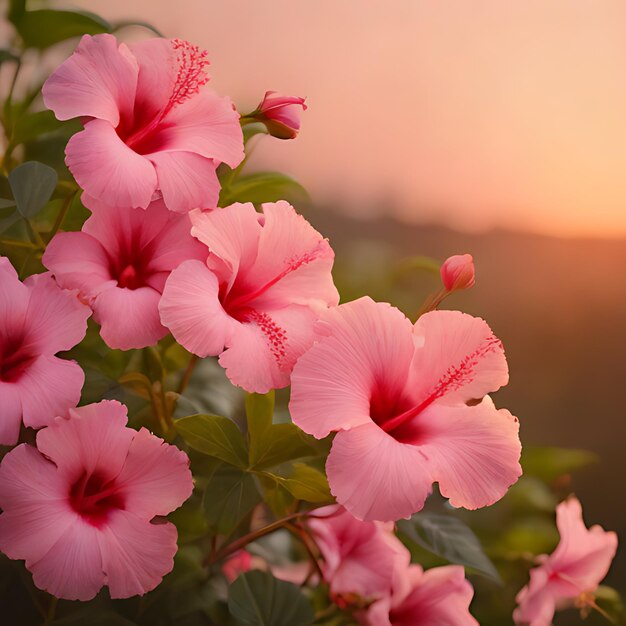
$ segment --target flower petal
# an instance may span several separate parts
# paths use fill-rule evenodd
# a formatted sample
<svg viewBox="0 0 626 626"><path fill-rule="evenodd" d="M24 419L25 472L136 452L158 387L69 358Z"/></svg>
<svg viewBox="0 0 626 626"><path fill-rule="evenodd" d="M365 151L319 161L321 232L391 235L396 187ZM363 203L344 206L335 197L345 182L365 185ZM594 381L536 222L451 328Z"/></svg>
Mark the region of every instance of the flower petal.
<svg viewBox="0 0 626 626"><path fill-rule="evenodd" d="M158 184L163 196L164 201L168 209L180 213L185 213L197 208L213 208L217 206L220 189L220 185L216 173L217 162L191 152L179 151L175 152L160 152L152 153L146 156L154 165L158 179Z"/></svg>
<svg viewBox="0 0 626 626"><path fill-rule="evenodd" d="M137 83L138 67L136 60L124 44L119 45L115 37L109 34L100 34L94 36L84 35L75 51L46 81L42 90L44 102L47 108L52 109L59 120L66 120L77 117L92 117L107 121L115 127L120 123L120 116L131 115Z"/></svg>
<svg viewBox="0 0 626 626"><path fill-rule="evenodd" d="M0 507L4 510L0 517L0 548L10 559L23 559L27 561L28 566L42 558L73 522L75 516L66 505L67 487L56 471L51 462L46 460L34 447L25 444L21 444L5 455L0 466Z"/></svg>
<svg viewBox="0 0 626 626"><path fill-rule="evenodd" d="M374 520L389 521L409 517L422 508L425 500L431 491L432 481L425 458L417 447L398 442L372 422L337 433L326 463L326 470L331 490L339 502L357 519L369 521Z"/></svg>
<svg viewBox="0 0 626 626"><path fill-rule="evenodd" d="M400 395L404 387L413 351L410 321L398 310L385 303L377 303L366 297L329 310L317 324L318 342L299 359L293 370L290 409L293 420L299 427L318 438L324 438L330 431L350 428L371 422L370 403L375 385L383 385L389 388L389 395Z"/></svg>
<svg viewBox="0 0 626 626"><path fill-rule="evenodd" d="M101 337L110 348L123 350L143 348L154 344L162 338L167 335L167 329L161 324L158 309L161 294L151 287L140 287L136 289L121 288L116 286L102 291L93 302L94 318L101 326Z"/></svg>
<svg viewBox="0 0 626 626"><path fill-rule="evenodd" d="M92 599L104 584L105 578L102 568L102 559L98 542L98 529L84 522L76 515L75 520L41 559L29 565L36 586L59 598L84 601Z"/></svg>
<svg viewBox="0 0 626 626"><path fill-rule="evenodd" d="M49 243L42 258L42 264L51 271L59 285L66 289L78 289L83 297L88 298L98 293L101 289L111 285L112 281L107 254L103 246L92 236L84 232L62 232L56 234Z"/></svg>
<svg viewBox="0 0 626 626"><path fill-rule="evenodd" d="M257 258L246 279L250 284L260 286L274 282L254 303L255 308L264 308L284 306L285 302L297 304L314 304L321 308L338 305L339 295L333 281L331 271L334 258L334 254L328 242L300 215L285 201L263 204L264 223L260 234Z"/></svg>
<svg viewBox="0 0 626 626"><path fill-rule="evenodd" d="M231 382L249 392L266 393L271 389L283 388L289 385L291 372L296 361L313 343L313 325L317 317L308 307L293 305L276 311L264 312L250 311L250 320L244 323L235 325L228 347L220 356L219 363L224 368Z"/></svg>
<svg viewBox="0 0 626 626"><path fill-rule="evenodd" d="M90 309L78 300L76 293L62 290L55 281L50 273L31 275L24 283L30 288L30 298L26 318L28 343L30 347L39 353L50 354L70 349L80 342L85 336L87 328L87 320L91 314Z"/></svg>
<svg viewBox="0 0 626 626"><path fill-rule="evenodd" d="M66 163L80 186L91 196L101 199L105 199L112 205L144 208L148 206L157 187L157 175L154 167L150 161L127 147L117 135L113 126L107 121L96 119L86 123L84 130L71 137L66 148Z"/></svg>
<svg viewBox="0 0 626 626"><path fill-rule="evenodd" d="M441 494L448 498L453 506L474 509L490 505L498 501L517 480L522 472L519 462L521 451L518 420L505 409L497 410L488 395L480 404L473 406L464 405L451 407L436 403L425 410L416 421L420 439L425 443L419 447L428 460L432 478L439 483Z"/></svg>
<svg viewBox="0 0 626 626"><path fill-rule="evenodd" d="M20 395L20 387L14 383L9 383L0 381L0 398L2 398L2 410L0 416L0 445L4 445L11 446L16 444L18 440L22 419L22 405Z"/></svg>
<svg viewBox="0 0 626 626"><path fill-rule="evenodd" d="M162 128L156 132L163 151L184 151L197 154L216 161L225 163L234 169L241 162L244 156L243 135L238 115L229 97L221 97L209 90L203 90L192 98L172 109L165 119Z"/></svg>
<svg viewBox="0 0 626 626"><path fill-rule="evenodd" d="M166 515L180 506L190 496L193 489L193 483L187 455L175 446L167 444L161 439L153 435L143 427L135 436L130 446L125 463L115 482L123 491L125 499L125 510L149 520L156 515Z"/></svg>
<svg viewBox="0 0 626 626"><path fill-rule="evenodd" d="M112 514L107 525L98 536L98 542L102 555L103 568L106 575L106 581L112 599L129 597L135 595L141 595L155 588L161 581L164 575L173 569L173 558L177 550L177 534L176 527L168 522L158 524L149 522L123 510L116 510Z"/></svg>
<svg viewBox="0 0 626 626"><path fill-rule="evenodd" d="M98 403L69 410L69 419L57 418L48 427L37 432L37 446L40 452L57 465L59 471L65 479L73 480L84 472L92 473L97 469L107 477L114 478L119 474L128 453L130 444L136 432L129 428L124 428L127 421L127 408L116 400L104 400Z"/></svg>
<svg viewBox="0 0 626 626"><path fill-rule="evenodd" d="M508 368L501 343L483 320L457 311L432 311L421 316L414 327L415 354L411 368L412 374L409 386L413 388L416 404L433 395L448 404L463 403L470 400L483 398L487 393L495 391L508 382Z"/></svg>
<svg viewBox="0 0 626 626"><path fill-rule="evenodd" d="M80 399L81 391L85 378L83 370L76 362L45 355L37 358L24 372L15 386L19 387L23 413L23 420L25 425L34 428L40 428L51 423L56 416L64 415L69 408L75 407Z"/></svg>
<svg viewBox="0 0 626 626"><path fill-rule="evenodd" d="M184 262L169 275L159 306L162 324L168 327L178 342L188 350L202 357L220 354L231 337L236 322L229 317L223 309L218 298L219 286L216 276L201 261L191 260Z"/></svg>
<svg viewBox="0 0 626 626"><path fill-rule="evenodd" d="M229 290L239 273L247 272L256 261L260 236L262 228L259 220L260 216L251 203L242 204L236 203L225 208L213 211L193 211L190 215L192 225L191 234L208 247L211 253L209 264L215 256L223 263L217 267L213 267L221 282L227 282Z"/></svg>

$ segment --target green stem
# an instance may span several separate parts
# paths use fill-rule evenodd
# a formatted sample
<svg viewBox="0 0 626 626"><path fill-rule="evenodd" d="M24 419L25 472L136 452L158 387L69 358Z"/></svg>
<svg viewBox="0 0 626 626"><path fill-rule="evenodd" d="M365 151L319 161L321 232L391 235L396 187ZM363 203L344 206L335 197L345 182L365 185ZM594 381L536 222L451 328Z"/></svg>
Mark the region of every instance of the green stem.
<svg viewBox="0 0 626 626"><path fill-rule="evenodd" d="M46 247L46 242L42 238L38 231L34 227L29 219L25 219L26 226L30 236L34 244L43 251Z"/></svg>
<svg viewBox="0 0 626 626"><path fill-rule="evenodd" d="M77 192L68 195L65 200L58 214L54 224L49 234L48 238L48 242L51 241L54 236L60 228L76 196Z"/></svg>
<svg viewBox="0 0 626 626"><path fill-rule="evenodd" d="M180 383L176 392L180 395L184 392L188 385L192 376L194 370L200 359L197 355L192 355L188 364L182 376Z"/></svg>
<svg viewBox="0 0 626 626"><path fill-rule="evenodd" d="M58 598L53 596L51 599L46 618L46 623L49 623L53 621L55 617L57 605L58 603Z"/></svg>

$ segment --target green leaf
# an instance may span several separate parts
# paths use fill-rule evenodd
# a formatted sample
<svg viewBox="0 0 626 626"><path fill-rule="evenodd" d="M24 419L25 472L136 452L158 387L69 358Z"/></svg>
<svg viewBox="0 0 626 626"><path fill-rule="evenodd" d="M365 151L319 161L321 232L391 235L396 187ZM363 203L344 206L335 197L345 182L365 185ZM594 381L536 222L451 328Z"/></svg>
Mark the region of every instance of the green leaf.
<svg viewBox="0 0 626 626"><path fill-rule="evenodd" d="M247 394L246 399L246 410L250 448L249 453L250 467L257 469L266 469L298 458L316 455L315 440L306 434L292 423L278 424L271 424L274 410L274 392L268 394Z"/></svg>
<svg viewBox="0 0 626 626"><path fill-rule="evenodd" d="M494 565L484 552L478 539L469 527L457 518L452 516L432 513L420 513L413 516L412 520L400 520L397 524L398 531L410 540L452 563L460 564L470 568L501 584L501 579Z"/></svg>
<svg viewBox="0 0 626 626"><path fill-rule="evenodd" d="M15 168L8 176L9 182L19 213L26 218L32 218L44 208L55 189L58 177L54 169L39 162L29 161Z"/></svg>
<svg viewBox="0 0 626 626"><path fill-rule="evenodd" d="M257 204L277 201L283 199L293 203L307 199L308 195L306 191L297 181L286 175L276 172L261 172L239 177L222 188L219 205L225 206L234 202L251 202Z"/></svg>
<svg viewBox="0 0 626 626"><path fill-rule="evenodd" d="M253 475L247 472L231 466L221 466L214 473L205 488L203 504L208 524L219 533L225 534L234 530L248 513L262 500Z"/></svg>
<svg viewBox="0 0 626 626"><path fill-rule="evenodd" d="M208 529L207 522L200 499L193 495L183 505L168 516L169 520L176 525L178 532L178 539L179 543L185 543L196 539L205 535Z"/></svg>
<svg viewBox="0 0 626 626"><path fill-rule="evenodd" d="M250 393L246 394L245 404L248 429L249 434L252 442L262 436L267 430L271 428L275 404L275 394L273 390L266 394L262 394Z"/></svg>
<svg viewBox="0 0 626 626"><path fill-rule="evenodd" d="M317 469L304 463L294 462L291 466L290 470L287 476L282 476L274 473L264 472L262 474L273 479L287 490L297 499L315 503L332 503L334 500L329 488L327 479L324 473Z"/></svg>
<svg viewBox="0 0 626 626"><path fill-rule="evenodd" d="M175 427L180 434L191 447L205 454L219 459L237 467L244 468L248 467L248 455L243 435L235 423L231 420L223 416L198 414L180 418L175 421Z"/></svg>
<svg viewBox="0 0 626 626"><path fill-rule="evenodd" d="M56 119L53 112L48 110L22 115L17 121L13 131L12 140L13 144L20 144L30 141L48 133L56 131L63 127L63 122Z"/></svg>
<svg viewBox="0 0 626 626"><path fill-rule="evenodd" d="M15 201L0 198L0 234L9 228L18 221L21 217L15 206Z"/></svg>
<svg viewBox="0 0 626 626"><path fill-rule="evenodd" d="M251 438L250 453L250 466L256 469L266 469L299 458L316 455L316 450L309 441L309 436L292 423L273 425L261 435Z"/></svg>
<svg viewBox="0 0 626 626"><path fill-rule="evenodd" d="M124 28L129 27L141 27L149 30L159 37L166 37L163 33L154 26L148 22L131 20L132 21L120 21L112 23L111 28L111 32L116 32Z"/></svg>
<svg viewBox="0 0 626 626"><path fill-rule="evenodd" d="M9 6L7 14L7 18L14 24L21 18L25 11L26 0L9 0Z"/></svg>
<svg viewBox="0 0 626 626"><path fill-rule="evenodd" d="M41 9L33 11L25 11L14 23L26 46L31 48L44 49L59 42L86 34L92 35L111 32L111 25L103 19L92 13L84 11L64 11L49 9Z"/></svg>
<svg viewBox="0 0 626 626"><path fill-rule="evenodd" d="M528 447L523 450L522 463L525 474L535 476L547 482L551 482L557 478L573 471L587 466L598 461L597 455L592 452L580 449L569 449L554 447Z"/></svg>
<svg viewBox="0 0 626 626"><path fill-rule="evenodd" d="M229 588L228 599L228 607L238 626L310 626L315 621L312 606L299 587L291 583L274 578L270 573L256 570L241 574Z"/></svg>

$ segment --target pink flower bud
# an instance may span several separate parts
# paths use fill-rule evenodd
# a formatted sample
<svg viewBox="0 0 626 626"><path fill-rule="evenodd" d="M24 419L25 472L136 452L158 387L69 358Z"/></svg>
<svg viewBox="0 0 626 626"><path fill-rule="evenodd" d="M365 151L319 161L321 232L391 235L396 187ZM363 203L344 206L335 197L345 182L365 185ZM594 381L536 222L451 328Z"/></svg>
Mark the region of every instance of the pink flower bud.
<svg viewBox="0 0 626 626"><path fill-rule="evenodd" d="M222 564L222 571L227 579L231 583L241 574L250 570L252 566L252 555L245 550L238 550Z"/></svg>
<svg viewBox="0 0 626 626"><path fill-rule="evenodd" d="M302 111L307 109L304 98L292 96L283 96L273 91L268 91L258 107L256 116L260 121L264 122L270 134L275 137L282 139L292 139L296 137L300 127L300 111L298 107L302 107Z"/></svg>
<svg viewBox="0 0 626 626"><path fill-rule="evenodd" d="M475 283L475 270L472 256L468 254L462 255L455 255L448 258L443 264L440 271L442 281L447 292L451 292L471 288Z"/></svg>

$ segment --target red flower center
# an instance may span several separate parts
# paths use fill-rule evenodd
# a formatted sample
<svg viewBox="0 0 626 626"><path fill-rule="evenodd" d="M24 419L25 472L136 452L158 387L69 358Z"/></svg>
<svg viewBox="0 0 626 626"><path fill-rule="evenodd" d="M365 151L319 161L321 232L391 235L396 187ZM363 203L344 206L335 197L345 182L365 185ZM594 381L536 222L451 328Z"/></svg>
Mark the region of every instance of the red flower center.
<svg viewBox="0 0 626 626"><path fill-rule="evenodd" d="M7 336L0 336L0 381L12 383L18 381L26 371L35 359L37 355L32 352L27 346L24 334L10 334Z"/></svg>
<svg viewBox="0 0 626 626"><path fill-rule="evenodd" d="M72 508L93 526L99 527L103 525L112 511L125 509L125 499L119 488L115 483L115 479L108 479L99 472L88 473L84 471L70 489L69 498Z"/></svg>

